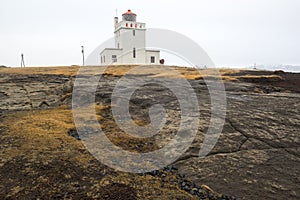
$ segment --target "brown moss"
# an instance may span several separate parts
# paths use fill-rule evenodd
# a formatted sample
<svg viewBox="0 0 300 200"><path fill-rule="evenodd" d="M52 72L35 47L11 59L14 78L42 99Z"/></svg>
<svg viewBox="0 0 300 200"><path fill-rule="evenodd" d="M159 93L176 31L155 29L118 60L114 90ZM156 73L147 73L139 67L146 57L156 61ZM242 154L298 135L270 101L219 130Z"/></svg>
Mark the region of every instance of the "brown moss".
<svg viewBox="0 0 300 200"><path fill-rule="evenodd" d="M264 79L272 81L276 81L281 76L273 75L250 75L252 74L236 76L243 71L239 69L198 69L194 68L180 67L172 66L171 68L175 70L173 72L169 70L165 71L163 67L159 66L151 66L151 68L148 66L140 66L139 70L135 70L132 74L137 75L147 75L153 77L157 77L178 78L182 77L193 80L196 79L201 79L204 77L212 77L219 76L225 81L239 81L237 80L247 81L252 80L252 81ZM39 67L17 68L0 68L0 73L7 74L48 74L57 75L76 76L79 70L80 66L62 66L60 67ZM100 74L101 71L104 71L103 75L109 75L118 77L127 74L131 70L138 66L136 65L114 65L106 68L106 70L104 66L90 66L82 68L85 74Z"/></svg>
<svg viewBox="0 0 300 200"><path fill-rule="evenodd" d="M68 135L68 132L75 129L71 111L65 107L53 108L55 109L43 110L20 111L11 113L5 116L1 125L1 129L7 130L0 135L2 146L0 150L0 175L1 179L0 188L0 198L5 199L9 198L16 199L48 198L53 199L96 199L139 199L197 199L178 187L176 180L163 183L160 178L149 176L141 176L132 174L116 172L100 163L91 155L87 151L81 142ZM118 144L127 139L115 134L110 138ZM96 113L99 114L110 109L106 106L96 105ZM81 117L91 117L83 113ZM108 122L102 126L111 126ZM100 116L98 120L103 120ZM85 109L91 109L90 106ZM171 173L168 177L172 177Z"/></svg>
<svg viewBox="0 0 300 200"><path fill-rule="evenodd" d="M181 67L171 66L176 71L181 74L179 77L177 73L171 73L173 72L162 70L165 69L161 66L151 66L151 68L148 66L142 67L132 73L138 75L147 75L155 77L159 77L178 78L183 76L187 79L198 79L204 76L212 76L216 75L215 70L207 69L203 69L199 70L194 68ZM0 73L7 74L48 74L57 75L76 76L79 70L80 66L61 66L59 67L38 67L16 68L1 68ZM113 65L115 66L110 66L105 69L103 75L122 76L128 73L129 70L133 69L138 65ZM86 74L100 74L99 72L104 70L105 66L91 66L82 68ZM240 70L226 69L220 69L219 71L221 75L225 74L238 73ZM151 72L149 75L149 71Z"/></svg>
<svg viewBox="0 0 300 200"><path fill-rule="evenodd" d="M101 127L111 142L118 146L123 148L125 150L143 153L158 150L159 148L154 139L155 138L146 138L146 139L134 137L126 133L120 129L112 117L110 107L102 107L102 108L101 112L97 112L100 114L99 120ZM148 125L146 124L148 123L143 120L135 120L136 124L141 126ZM102 116L104 115L105 117Z"/></svg>
<svg viewBox="0 0 300 200"><path fill-rule="evenodd" d="M56 67L35 67L17 68L2 68L0 69L0 73L13 74L46 74L63 75L69 75L71 76L76 75L79 69L79 67L77 66L58 66Z"/></svg>

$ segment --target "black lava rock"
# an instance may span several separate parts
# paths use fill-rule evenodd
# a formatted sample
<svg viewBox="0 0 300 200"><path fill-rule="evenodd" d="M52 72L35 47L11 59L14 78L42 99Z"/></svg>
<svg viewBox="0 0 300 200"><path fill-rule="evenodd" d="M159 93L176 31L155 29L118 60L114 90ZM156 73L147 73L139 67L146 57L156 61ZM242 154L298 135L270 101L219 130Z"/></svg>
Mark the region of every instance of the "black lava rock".
<svg viewBox="0 0 300 200"><path fill-rule="evenodd" d="M73 137L78 140L81 140L79 135L77 131L75 130L71 130L67 133L72 137Z"/></svg>

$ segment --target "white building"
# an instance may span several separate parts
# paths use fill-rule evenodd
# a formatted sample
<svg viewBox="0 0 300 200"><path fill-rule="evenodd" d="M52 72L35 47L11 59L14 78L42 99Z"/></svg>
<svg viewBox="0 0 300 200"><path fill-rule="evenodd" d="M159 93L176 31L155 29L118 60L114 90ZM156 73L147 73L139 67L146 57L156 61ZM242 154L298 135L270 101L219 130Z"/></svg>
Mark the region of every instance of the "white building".
<svg viewBox="0 0 300 200"><path fill-rule="evenodd" d="M114 30L115 38L115 48L106 48L100 53L101 59L101 65L116 64L160 64L160 50L152 50L146 49L146 23L141 23L136 21L136 14L131 12L131 10L127 10L129 11L122 15L122 21L118 22L118 17L115 17L114 21L115 25L115 32Z"/></svg>

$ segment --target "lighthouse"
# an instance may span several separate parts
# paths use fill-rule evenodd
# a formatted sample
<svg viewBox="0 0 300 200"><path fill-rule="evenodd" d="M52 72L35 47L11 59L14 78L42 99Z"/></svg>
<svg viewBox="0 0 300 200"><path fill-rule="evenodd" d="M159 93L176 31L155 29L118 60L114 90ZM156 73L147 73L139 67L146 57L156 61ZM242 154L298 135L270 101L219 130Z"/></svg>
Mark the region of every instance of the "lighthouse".
<svg viewBox="0 0 300 200"><path fill-rule="evenodd" d="M100 53L101 61L101 65L116 64L160 64L160 51L152 49L146 49L146 23L137 22L137 15L130 10L129 9L126 13L122 14L122 20L119 22L118 16L114 18L114 33L115 47L111 48L106 48Z"/></svg>

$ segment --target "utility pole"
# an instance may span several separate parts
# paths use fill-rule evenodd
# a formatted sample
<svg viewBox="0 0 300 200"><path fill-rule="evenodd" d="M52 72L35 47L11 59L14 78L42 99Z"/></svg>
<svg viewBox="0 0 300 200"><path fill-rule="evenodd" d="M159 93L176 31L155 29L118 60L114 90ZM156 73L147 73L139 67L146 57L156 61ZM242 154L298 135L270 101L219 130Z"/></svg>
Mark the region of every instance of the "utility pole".
<svg viewBox="0 0 300 200"><path fill-rule="evenodd" d="M22 52L21 57L21 68L25 68L25 65L24 56Z"/></svg>
<svg viewBox="0 0 300 200"><path fill-rule="evenodd" d="M85 64L84 59L85 61L84 50L84 46L81 46L82 50L82 57L83 61L82 62L82 66L86 65Z"/></svg>

